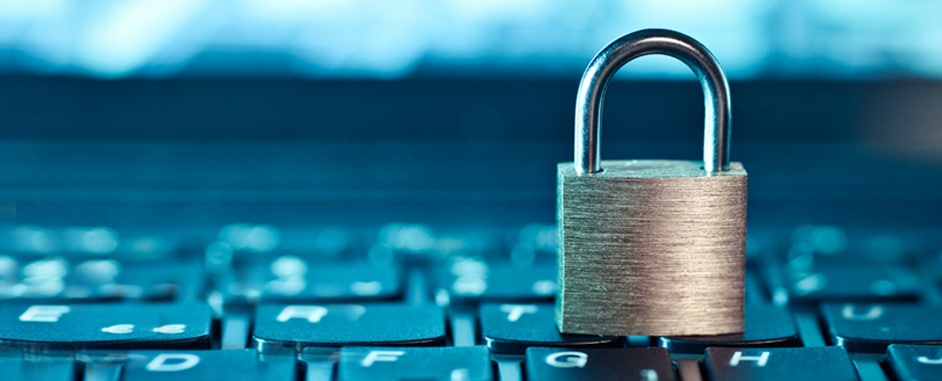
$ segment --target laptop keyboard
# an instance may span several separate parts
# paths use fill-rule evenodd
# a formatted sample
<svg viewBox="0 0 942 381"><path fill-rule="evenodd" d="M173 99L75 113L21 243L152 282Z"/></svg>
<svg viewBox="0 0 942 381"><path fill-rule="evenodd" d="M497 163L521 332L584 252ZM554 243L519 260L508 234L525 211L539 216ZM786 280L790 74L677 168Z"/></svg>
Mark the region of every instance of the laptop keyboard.
<svg viewBox="0 0 942 381"><path fill-rule="evenodd" d="M204 237L156 232L127 233L118 228L21 226L5 229L0 262L0 364L5 380L270 380L293 381L336 380L755 380L937 380L942 372L942 298L942 236L933 231L852 231L829 225L749 231L746 331L737 335L686 337L616 337L560 334L555 326L553 298L556 288L555 227L537 224L507 229L441 230L418 224L393 223L373 228L283 230L267 225L232 224Z"/></svg>

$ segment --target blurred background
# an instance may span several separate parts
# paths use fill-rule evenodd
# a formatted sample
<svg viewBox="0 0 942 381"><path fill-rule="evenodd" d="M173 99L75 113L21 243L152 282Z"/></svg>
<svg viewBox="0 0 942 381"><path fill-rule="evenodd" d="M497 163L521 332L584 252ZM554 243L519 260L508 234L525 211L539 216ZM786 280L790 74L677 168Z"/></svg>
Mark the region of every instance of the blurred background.
<svg viewBox="0 0 942 381"><path fill-rule="evenodd" d="M863 6L854 1L752 1L726 0L708 4L684 0L620 2L606 1L591 4L570 0L475 1L461 0L434 2L411 0L383 3L367 1L246 0L86 1L56 0L6 0L0 10L0 43L3 47L0 65L5 72L106 78L170 78L179 76L401 79L419 76L560 78L569 79L580 74L588 59L603 45L624 33L645 27L674 28L695 36L722 58L724 67L732 79L785 78L827 78L860 79L942 76L942 28L935 17L942 12L942 3L933 0L872 1ZM623 75L635 78L685 78L689 70L673 61L652 59L634 64Z"/></svg>
<svg viewBox="0 0 942 381"><path fill-rule="evenodd" d="M750 171L750 227L828 224L898 227L939 227L942 196L942 11L942 1L753 1L584 1L402 0L396 2L309 0L6 0L0 3L0 224L15 226L63 225L169 227L194 235L236 222L290 226L380 225L397 220L441 226L514 226L555 221L555 163L572 160L573 101L580 73L596 51L620 35L648 27L672 28L698 38L715 53L731 80L734 114L733 157ZM701 90L684 64L663 57L644 57L623 68L608 94L602 152L605 158L700 158L703 110Z"/></svg>

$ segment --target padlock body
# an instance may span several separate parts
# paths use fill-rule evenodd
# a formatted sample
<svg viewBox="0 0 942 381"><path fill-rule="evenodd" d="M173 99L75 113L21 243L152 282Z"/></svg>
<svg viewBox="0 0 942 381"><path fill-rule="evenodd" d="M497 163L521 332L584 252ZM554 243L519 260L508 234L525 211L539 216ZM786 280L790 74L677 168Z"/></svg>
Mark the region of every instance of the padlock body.
<svg viewBox="0 0 942 381"><path fill-rule="evenodd" d="M557 217L559 239L558 268L560 290L556 302L556 323L563 333L646 336L709 335L740 333L744 331L744 298L747 174L740 163L731 163L730 170L708 176L697 161L633 160L602 162L602 172L577 176L573 163L558 164Z"/></svg>

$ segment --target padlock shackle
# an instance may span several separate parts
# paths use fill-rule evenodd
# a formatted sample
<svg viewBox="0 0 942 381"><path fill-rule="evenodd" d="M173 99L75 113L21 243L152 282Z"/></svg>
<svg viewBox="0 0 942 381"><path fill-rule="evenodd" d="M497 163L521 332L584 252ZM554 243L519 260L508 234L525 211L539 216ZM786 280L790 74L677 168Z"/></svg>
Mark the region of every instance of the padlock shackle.
<svg viewBox="0 0 942 381"><path fill-rule="evenodd" d="M620 68L632 60L645 55L660 54L671 56L683 62L695 73L703 89L705 112L704 151L703 156L704 168L707 174L728 170L730 162L729 153L731 129L731 109L729 85L725 76L716 59L708 49L693 38L675 31L660 29L646 29L620 37L601 50L590 62L581 79L577 94L575 118L575 167L577 174L584 174L601 172L600 155L601 116L604 102L604 97L609 81Z"/></svg>

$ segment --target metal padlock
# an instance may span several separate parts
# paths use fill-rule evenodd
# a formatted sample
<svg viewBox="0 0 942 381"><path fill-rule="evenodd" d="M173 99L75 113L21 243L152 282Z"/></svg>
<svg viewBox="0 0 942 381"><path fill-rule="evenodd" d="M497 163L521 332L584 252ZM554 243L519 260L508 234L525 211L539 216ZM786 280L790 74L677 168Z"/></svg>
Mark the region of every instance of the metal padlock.
<svg viewBox="0 0 942 381"><path fill-rule="evenodd" d="M574 163L558 164L557 217L559 240L558 272L560 288L556 302L556 320L561 333L656 336L732 334L744 331L744 294L747 173L739 162L729 163L731 120L728 82L713 54L699 42L679 32L652 29L635 32L615 40L593 57L580 82L576 102ZM663 54L680 59L696 73L705 95L705 134L703 162L672 160L600 161L600 118L607 83L618 69L634 58L651 54Z"/></svg>

